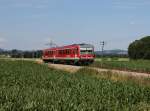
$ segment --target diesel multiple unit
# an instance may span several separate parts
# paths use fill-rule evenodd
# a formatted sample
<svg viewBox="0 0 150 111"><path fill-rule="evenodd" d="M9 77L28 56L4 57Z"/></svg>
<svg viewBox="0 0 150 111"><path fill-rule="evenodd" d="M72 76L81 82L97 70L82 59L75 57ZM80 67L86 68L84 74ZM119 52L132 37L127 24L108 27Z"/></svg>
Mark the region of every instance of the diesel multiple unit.
<svg viewBox="0 0 150 111"><path fill-rule="evenodd" d="M91 64L94 60L95 57L94 52L94 46L89 44L72 44L74 45L70 45L61 47L56 47L43 50L43 55L42 57L43 61L47 62L60 63L78 64Z"/></svg>

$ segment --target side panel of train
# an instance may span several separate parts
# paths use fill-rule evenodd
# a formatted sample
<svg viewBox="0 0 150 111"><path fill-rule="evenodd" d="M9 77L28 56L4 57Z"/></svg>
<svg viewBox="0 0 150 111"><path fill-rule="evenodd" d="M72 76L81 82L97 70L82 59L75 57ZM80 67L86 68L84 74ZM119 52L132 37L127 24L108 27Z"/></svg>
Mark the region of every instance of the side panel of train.
<svg viewBox="0 0 150 111"><path fill-rule="evenodd" d="M94 60L94 52L93 54L94 49L86 50L88 49L84 47L83 49L80 45L72 45L70 46L66 46L62 47L54 48L47 49L43 51L43 61L47 62L60 63L75 64L89 64L93 62Z"/></svg>

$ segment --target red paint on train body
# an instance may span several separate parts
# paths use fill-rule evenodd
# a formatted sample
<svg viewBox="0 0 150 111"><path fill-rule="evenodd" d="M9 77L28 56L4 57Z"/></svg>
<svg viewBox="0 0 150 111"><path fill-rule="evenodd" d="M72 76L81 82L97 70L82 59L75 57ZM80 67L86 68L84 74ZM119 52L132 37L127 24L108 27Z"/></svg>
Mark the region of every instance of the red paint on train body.
<svg viewBox="0 0 150 111"><path fill-rule="evenodd" d="M78 64L89 64L93 62L95 57L94 52L94 46L93 46L89 44L75 44L71 45L60 47L51 48L43 50L43 55L42 57L43 61L47 62L60 63Z"/></svg>

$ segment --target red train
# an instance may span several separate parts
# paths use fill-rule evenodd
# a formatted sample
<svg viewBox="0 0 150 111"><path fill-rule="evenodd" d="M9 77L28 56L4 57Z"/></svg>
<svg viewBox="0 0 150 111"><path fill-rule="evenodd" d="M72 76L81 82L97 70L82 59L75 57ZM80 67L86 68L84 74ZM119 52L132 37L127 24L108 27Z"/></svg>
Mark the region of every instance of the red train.
<svg viewBox="0 0 150 111"><path fill-rule="evenodd" d="M43 54L42 58L44 62L62 63L73 64L77 64L79 65L84 64L88 64L86 65L93 63L94 61L95 56L94 51L94 46L89 44L74 44L72 45L71 45L60 47L51 48L43 50Z"/></svg>

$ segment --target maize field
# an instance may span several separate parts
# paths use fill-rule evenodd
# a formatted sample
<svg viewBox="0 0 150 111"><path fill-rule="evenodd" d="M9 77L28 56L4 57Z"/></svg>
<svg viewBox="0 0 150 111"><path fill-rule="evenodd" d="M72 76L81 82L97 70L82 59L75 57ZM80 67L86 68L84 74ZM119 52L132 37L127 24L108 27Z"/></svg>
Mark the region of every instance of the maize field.
<svg viewBox="0 0 150 111"><path fill-rule="evenodd" d="M48 110L53 111L125 111L150 110L150 86L141 86L131 82L116 82L111 80L99 78L94 77L89 74L83 73L83 71L79 71L73 74L67 72L49 68L45 65L40 65L30 61L16 61L0 60L0 111L10 111L31 110L31 111L35 110L44 111Z"/></svg>

